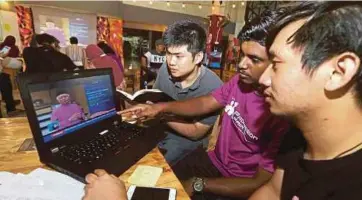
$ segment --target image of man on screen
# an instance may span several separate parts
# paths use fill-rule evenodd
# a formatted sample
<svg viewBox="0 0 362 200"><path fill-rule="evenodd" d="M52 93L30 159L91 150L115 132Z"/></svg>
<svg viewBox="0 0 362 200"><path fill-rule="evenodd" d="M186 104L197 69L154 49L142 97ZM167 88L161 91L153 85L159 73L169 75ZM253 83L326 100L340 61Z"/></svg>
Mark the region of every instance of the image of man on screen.
<svg viewBox="0 0 362 200"><path fill-rule="evenodd" d="M52 111L51 118L51 122L55 124L58 124L58 127L51 127L54 129L63 129L72 125L77 124L84 120L85 120L85 115L83 110L78 104L74 103L72 103L71 99L70 94L69 94L65 92L61 92L57 94L56 98L60 105L60 106Z"/></svg>

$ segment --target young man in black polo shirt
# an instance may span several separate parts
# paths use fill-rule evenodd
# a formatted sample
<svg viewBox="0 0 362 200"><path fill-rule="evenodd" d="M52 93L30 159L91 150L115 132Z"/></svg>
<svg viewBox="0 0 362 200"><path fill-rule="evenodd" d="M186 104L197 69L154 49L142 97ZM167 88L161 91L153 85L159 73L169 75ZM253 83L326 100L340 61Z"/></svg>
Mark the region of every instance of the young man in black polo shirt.
<svg viewBox="0 0 362 200"><path fill-rule="evenodd" d="M279 157L277 162L278 168L274 173L271 180L254 194L250 199L310 200L318 199L339 200L353 200L362 199L362 122L362 71L361 67L362 59L362 2L315 2L300 5L280 20L274 35L269 36L272 43L269 50L272 59L272 63L260 78L260 82L266 86L265 94L272 113L290 118L301 130L307 142L306 147Z"/></svg>

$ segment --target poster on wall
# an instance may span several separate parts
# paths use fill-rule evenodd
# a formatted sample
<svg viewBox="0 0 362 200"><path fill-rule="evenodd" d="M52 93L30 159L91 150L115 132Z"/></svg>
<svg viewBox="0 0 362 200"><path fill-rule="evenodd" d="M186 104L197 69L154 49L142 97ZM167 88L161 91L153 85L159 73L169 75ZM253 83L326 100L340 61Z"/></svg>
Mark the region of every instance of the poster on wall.
<svg viewBox="0 0 362 200"><path fill-rule="evenodd" d="M2 41L4 40L6 36L11 35L15 37L16 39L16 45L20 46L21 42L19 33L19 29L17 20L17 16L15 12L0 10L0 17L1 29L1 33L0 40Z"/></svg>

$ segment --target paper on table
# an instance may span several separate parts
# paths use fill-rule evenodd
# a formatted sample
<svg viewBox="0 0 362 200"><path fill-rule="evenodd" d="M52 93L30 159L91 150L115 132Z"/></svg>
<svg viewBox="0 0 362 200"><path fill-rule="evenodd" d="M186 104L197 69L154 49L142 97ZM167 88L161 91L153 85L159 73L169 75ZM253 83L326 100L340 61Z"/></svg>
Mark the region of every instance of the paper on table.
<svg viewBox="0 0 362 200"><path fill-rule="evenodd" d="M162 168L155 167L142 165L139 165L130 177L129 176L128 182L130 182L132 184L139 186L149 187L153 187L156 185L157 181L162 173Z"/></svg>
<svg viewBox="0 0 362 200"><path fill-rule="evenodd" d="M7 172L0 172L0 199L5 199L10 200L14 199L39 200L60 200L77 199L81 199L84 194L83 188L84 184L73 179L67 176L57 172L43 169L37 169L27 175L21 174L14 174Z"/></svg>

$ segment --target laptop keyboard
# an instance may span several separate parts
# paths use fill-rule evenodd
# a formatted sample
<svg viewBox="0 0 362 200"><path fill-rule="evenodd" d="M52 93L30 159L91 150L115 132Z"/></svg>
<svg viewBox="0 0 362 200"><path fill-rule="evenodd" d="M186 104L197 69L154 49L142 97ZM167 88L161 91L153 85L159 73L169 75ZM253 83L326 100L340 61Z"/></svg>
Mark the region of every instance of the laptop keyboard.
<svg viewBox="0 0 362 200"><path fill-rule="evenodd" d="M108 132L102 135L99 134L92 139L84 143L64 148L60 151L60 155L67 160L79 164L87 163L91 163L100 159L106 154L110 152L118 153L118 152L126 149L131 146L131 141L141 135L145 130L137 126L122 124L120 128L112 128L108 129Z"/></svg>

